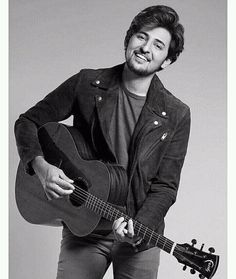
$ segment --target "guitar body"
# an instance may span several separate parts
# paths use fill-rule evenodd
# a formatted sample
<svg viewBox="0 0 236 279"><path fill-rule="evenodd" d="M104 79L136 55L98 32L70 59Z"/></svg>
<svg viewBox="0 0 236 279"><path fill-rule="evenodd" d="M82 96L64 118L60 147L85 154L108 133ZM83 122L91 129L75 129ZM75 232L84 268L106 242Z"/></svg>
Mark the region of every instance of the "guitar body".
<svg viewBox="0 0 236 279"><path fill-rule="evenodd" d="M57 226L62 225L62 221L66 224L73 233L79 236L83 236L87 235L96 229L100 221L101 217L90 209L85 206L83 201L75 203L73 198L74 192L70 197L50 200L48 200L40 181L36 175L31 176L24 171L23 165L20 161L17 172L15 192L16 196L16 202L21 215L29 222L35 224L41 224ZM79 131L74 128L70 128L58 123L51 122L41 127L38 132L39 140L45 157L48 162L62 169L67 176L75 181L73 182L87 192L105 201L109 200L108 199L110 188L109 173L105 165L101 162L97 160L83 160L78 150L75 141L82 139Z"/></svg>

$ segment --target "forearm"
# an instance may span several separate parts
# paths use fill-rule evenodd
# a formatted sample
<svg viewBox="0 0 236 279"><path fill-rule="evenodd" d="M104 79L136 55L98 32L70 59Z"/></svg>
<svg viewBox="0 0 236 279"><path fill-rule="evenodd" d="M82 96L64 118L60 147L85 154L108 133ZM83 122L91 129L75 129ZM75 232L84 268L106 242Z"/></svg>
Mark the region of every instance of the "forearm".
<svg viewBox="0 0 236 279"><path fill-rule="evenodd" d="M75 87L79 79L80 74L76 74L67 80L54 90L50 93L42 100L19 117L15 124L15 134L18 151L21 159L24 165L27 172L34 173L29 163L37 156L42 156L43 154L38 138L38 128L48 122L56 122L61 121L67 118L73 114L73 107L75 102L76 96Z"/></svg>
<svg viewBox="0 0 236 279"><path fill-rule="evenodd" d="M34 172L31 166L31 161L37 156L43 156L43 154L38 138L38 126L32 121L22 116L21 115L17 121L16 120L15 127L15 134L17 147L19 155L24 165L25 169L28 173L33 174Z"/></svg>
<svg viewBox="0 0 236 279"><path fill-rule="evenodd" d="M175 199L172 194L171 194L167 191L162 191L164 192L159 192L153 193L149 193L143 205L136 214L135 219L145 225L155 230L158 229L158 225L163 221L166 214L171 206L175 201Z"/></svg>

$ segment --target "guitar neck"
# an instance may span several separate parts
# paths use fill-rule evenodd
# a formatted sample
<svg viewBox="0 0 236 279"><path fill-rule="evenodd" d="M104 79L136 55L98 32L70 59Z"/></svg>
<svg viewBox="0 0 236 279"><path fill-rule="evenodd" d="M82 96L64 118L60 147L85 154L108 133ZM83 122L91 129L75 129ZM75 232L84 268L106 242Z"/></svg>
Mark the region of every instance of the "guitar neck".
<svg viewBox="0 0 236 279"><path fill-rule="evenodd" d="M174 252L175 244L175 243L162 235L161 235L157 233L153 230L146 226L136 220L134 220L127 215L122 212L114 207L110 204L96 197L91 194L87 193L87 197L86 199L85 206L90 209L97 214L112 222L121 217L123 217L126 222L131 219L133 220L134 231L136 235L141 237L149 243L150 243L158 247L166 252L171 254Z"/></svg>
<svg viewBox="0 0 236 279"><path fill-rule="evenodd" d="M219 260L219 256L213 255L202 251L193 247L188 244L177 244L162 235L158 234L153 230L138 221L133 219L124 213L113 206L109 203L102 200L88 192L78 187L77 187L71 195L70 197L75 200L82 202L83 205L97 214L112 222L121 217L123 217L127 223L131 218L133 222L134 230L135 234L143 239L148 243L150 243L155 246L176 257L179 262L191 267L191 272L195 272L196 269L200 274L201 278L205 277L209 279L214 275L217 269Z"/></svg>

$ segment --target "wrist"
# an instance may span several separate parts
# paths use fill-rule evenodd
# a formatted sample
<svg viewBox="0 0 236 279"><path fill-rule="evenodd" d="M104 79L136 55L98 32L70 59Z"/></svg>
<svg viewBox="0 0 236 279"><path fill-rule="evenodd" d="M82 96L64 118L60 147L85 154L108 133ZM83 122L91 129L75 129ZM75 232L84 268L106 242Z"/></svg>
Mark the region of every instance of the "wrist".
<svg viewBox="0 0 236 279"><path fill-rule="evenodd" d="M31 165L34 170L41 166L42 166L46 164L47 164L47 163L43 156L37 156L31 161Z"/></svg>

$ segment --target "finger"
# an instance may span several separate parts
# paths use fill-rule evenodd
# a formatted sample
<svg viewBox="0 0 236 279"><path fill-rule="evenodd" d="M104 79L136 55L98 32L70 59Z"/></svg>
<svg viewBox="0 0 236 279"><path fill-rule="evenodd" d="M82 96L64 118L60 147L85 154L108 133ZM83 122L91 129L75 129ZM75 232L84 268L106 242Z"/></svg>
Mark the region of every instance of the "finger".
<svg viewBox="0 0 236 279"><path fill-rule="evenodd" d="M65 175L65 174L61 169L60 176L61 178L69 183L73 183L74 181Z"/></svg>
<svg viewBox="0 0 236 279"><path fill-rule="evenodd" d="M58 178L54 180L54 184L55 183L65 190L74 190L75 188L73 185L66 181L60 178Z"/></svg>
<svg viewBox="0 0 236 279"><path fill-rule="evenodd" d="M124 220L124 217L120 217L119 219L115 220L112 226L112 229L115 230L117 229Z"/></svg>
<svg viewBox="0 0 236 279"><path fill-rule="evenodd" d="M56 199L60 198L60 196L54 192L50 190L46 192L45 192L47 197L49 200Z"/></svg>
<svg viewBox="0 0 236 279"><path fill-rule="evenodd" d="M133 221L131 218L128 222L128 225L127 236L131 238L134 236L134 232Z"/></svg>
<svg viewBox="0 0 236 279"><path fill-rule="evenodd" d="M51 191L54 192L60 196L62 196L69 195L73 193L73 190L70 189L70 190L63 189L58 185L54 183L49 183L47 188Z"/></svg>
<svg viewBox="0 0 236 279"><path fill-rule="evenodd" d="M124 222L120 224L120 226L115 230L117 231L115 231L118 236L124 237L125 236L124 231L125 228L127 224L127 222Z"/></svg>
<svg viewBox="0 0 236 279"><path fill-rule="evenodd" d="M113 226L112 225L113 230L117 230L120 225L124 220L124 217L120 217L120 218L114 221Z"/></svg>

